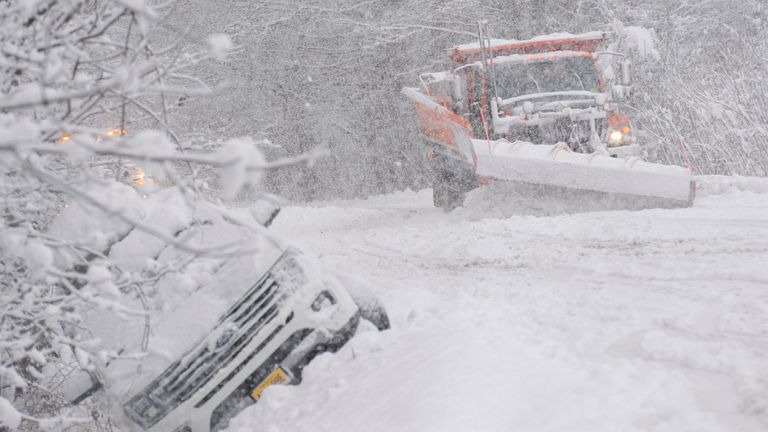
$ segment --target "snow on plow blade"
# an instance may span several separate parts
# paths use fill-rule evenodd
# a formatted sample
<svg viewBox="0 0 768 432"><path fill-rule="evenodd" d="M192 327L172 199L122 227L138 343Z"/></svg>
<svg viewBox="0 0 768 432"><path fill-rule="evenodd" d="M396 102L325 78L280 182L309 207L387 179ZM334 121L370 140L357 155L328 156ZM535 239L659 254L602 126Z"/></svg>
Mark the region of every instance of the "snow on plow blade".
<svg viewBox="0 0 768 432"><path fill-rule="evenodd" d="M581 198L603 202L606 208L623 208L627 209L689 207L693 204L695 185L691 173L683 167L649 163L637 158L615 158L595 153L589 154L571 152L566 144L539 145L523 142L511 143L503 139L498 141L472 140L475 157L475 172L479 177L512 183L520 187L537 187L538 192L542 192L542 188L562 190Z"/></svg>

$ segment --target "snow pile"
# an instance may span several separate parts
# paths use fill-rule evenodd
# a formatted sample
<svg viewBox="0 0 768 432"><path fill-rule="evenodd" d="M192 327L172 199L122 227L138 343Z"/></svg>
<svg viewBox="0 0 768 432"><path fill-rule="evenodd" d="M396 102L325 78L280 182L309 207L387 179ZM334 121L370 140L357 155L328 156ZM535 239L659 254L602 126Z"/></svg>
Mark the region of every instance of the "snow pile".
<svg viewBox="0 0 768 432"><path fill-rule="evenodd" d="M755 177L729 176L696 176L697 192L698 196L722 195L732 193L748 192L764 194L768 193L768 179Z"/></svg>

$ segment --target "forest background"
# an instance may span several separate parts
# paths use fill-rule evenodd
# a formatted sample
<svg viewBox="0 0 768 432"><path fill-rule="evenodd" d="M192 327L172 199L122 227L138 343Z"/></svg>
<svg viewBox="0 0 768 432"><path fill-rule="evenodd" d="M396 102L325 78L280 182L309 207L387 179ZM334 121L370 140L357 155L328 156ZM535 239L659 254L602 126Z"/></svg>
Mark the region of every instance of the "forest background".
<svg viewBox="0 0 768 432"><path fill-rule="evenodd" d="M648 28L655 39L655 46L630 52L635 68L635 95L623 106L632 119L648 160L684 165L683 154L687 152L696 173L768 176L768 5L763 1L694 0L470 1L402 0L374 1L345 0L273 1L268 2L185 0L177 2L170 19L174 31L195 34L222 32L231 36L238 49L225 66L211 65L201 75L223 86L212 98L192 99L176 112L177 131L191 138L260 136L281 147L273 156L295 156L317 147L327 149L329 155L310 166L295 166L272 172L264 181L269 190L292 200L364 197L371 194L427 187L424 148L420 145L412 106L398 93L403 86L416 86L418 73L447 69L446 47L475 40L477 20L487 20L491 37L521 39L554 32L619 31L627 25Z"/></svg>

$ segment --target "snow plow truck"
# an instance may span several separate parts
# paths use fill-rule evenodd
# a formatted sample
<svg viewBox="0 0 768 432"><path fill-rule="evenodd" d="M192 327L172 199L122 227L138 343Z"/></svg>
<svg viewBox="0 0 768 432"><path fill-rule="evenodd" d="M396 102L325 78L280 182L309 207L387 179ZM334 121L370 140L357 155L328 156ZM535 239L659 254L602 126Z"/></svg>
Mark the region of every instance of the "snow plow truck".
<svg viewBox="0 0 768 432"><path fill-rule="evenodd" d="M500 183L541 196L560 194L601 203L605 209L628 209L688 207L693 203L695 186L690 169L681 167L644 162L631 120L621 109L621 100L632 93L631 65L628 60L619 61L619 73L614 73L613 60L624 56L614 51L600 51L611 34L601 32L591 32L577 35L562 33L536 37L529 40L489 39L483 25L478 24L479 41L449 48L450 70L420 74L420 88L405 87L401 92L415 104L420 133L427 147L435 206L450 210L461 205L467 192L478 186Z"/></svg>

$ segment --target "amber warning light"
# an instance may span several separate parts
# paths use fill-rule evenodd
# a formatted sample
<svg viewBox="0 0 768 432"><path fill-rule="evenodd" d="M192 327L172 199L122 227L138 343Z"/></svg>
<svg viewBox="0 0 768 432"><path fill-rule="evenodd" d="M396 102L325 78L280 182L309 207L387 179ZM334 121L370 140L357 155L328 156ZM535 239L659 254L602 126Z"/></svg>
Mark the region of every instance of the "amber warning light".
<svg viewBox="0 0 768 432"><path fill-rule="evenodd" d="M124 129L120 128L116 129L109 130L107 133L107 136L113 137L114 136L119 136L126 135L127 133Z"/></svg>

